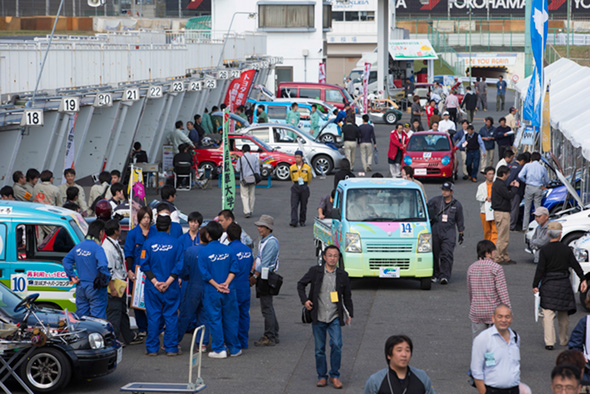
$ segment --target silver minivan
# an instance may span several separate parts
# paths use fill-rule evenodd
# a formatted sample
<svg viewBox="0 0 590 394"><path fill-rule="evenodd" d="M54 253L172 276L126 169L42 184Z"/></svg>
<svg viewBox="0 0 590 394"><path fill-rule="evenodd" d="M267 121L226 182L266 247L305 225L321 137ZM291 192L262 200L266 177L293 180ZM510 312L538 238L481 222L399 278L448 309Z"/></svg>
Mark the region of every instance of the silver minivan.
<svg viewBox="0 0 590 394"><path fill-rule="evenodd" d="M329 142L325 143L319 141L308 133L297 128L284 124L268 123L266 124L256 124L236 131L238 132L252 135L279 151L293 155L299 148L303 151L305 158L312 166L316 174L329 174L335 170L340 168L341 162L345 157L341 149L337 144Z"/></svg>

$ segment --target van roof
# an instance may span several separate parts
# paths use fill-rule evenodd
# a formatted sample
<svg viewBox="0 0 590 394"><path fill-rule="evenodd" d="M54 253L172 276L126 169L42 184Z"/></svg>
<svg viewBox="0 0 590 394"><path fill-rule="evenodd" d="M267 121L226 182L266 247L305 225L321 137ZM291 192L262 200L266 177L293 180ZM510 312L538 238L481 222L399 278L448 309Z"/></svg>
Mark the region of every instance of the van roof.
<svg viewBox="0 0 590 394"><path fill-rule="evenodd" d="M75 212L64 208L39 203L35 203L15 201L0 201L0 223L3 219L20 220L30 220L32 219L41 221L50 220L70 220Z"/></svg>
<svg viewBox="0 0 590 394"><path fill-rule="evenodd" d="M416 189L421 191L421 188L415 182L407 180L402 179L382 178L362 178L349 178L345 180L339 182L339 185L342 185L343 188L357 188L362 186L364 188L381 188L385 187L390 188L395 188Z"/></svg>

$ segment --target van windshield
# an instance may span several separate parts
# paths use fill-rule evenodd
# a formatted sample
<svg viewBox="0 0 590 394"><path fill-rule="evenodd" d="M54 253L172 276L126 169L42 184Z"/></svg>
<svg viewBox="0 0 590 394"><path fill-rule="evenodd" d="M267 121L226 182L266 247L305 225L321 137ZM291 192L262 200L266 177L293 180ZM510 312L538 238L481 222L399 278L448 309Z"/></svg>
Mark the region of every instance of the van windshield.
<svg viewBox="0 0 590 394"><path fill-rule="evenodd" d="M382 189L352 189L348 190L346 200L346 218L350 221L368 221L421 222L426 221L427 216L422 197L420 191L415 189L391 188L386 188Z"/></svg>

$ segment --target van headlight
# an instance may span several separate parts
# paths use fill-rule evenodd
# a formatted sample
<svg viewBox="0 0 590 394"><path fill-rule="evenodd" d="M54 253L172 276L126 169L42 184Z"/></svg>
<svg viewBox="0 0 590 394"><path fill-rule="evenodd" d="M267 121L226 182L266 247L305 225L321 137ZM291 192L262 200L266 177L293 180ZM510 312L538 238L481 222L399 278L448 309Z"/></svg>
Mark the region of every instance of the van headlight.
<svg viewBox="0 0 590 394"><path fill-rule="evenodd" d="M92 349L100 349L104 348L104 340L102 336L98 333L91 333L88 337L89 344Z"/></svg>
<svg viewBox="0 0 590 394"><path fill-rule="evenodd" d="M588 260L588 251L584 249L578 248L574 248L574 254L578 262L587 262Z"/></svg>
<svg viewBox="0 0 590 394"><path fill-rule="evenodd" d="M417 253L428 253L432 251L431 238L431 233L421 233L419 236L418 241Z"/></svg>
<svg viewBox="0 0 590 394"><path fill-rule="evenodd" d="M362 253L362 249L361 240L360 234L356 233L351 233L347 232L345 238L345 251L349 253Z"/></svg>

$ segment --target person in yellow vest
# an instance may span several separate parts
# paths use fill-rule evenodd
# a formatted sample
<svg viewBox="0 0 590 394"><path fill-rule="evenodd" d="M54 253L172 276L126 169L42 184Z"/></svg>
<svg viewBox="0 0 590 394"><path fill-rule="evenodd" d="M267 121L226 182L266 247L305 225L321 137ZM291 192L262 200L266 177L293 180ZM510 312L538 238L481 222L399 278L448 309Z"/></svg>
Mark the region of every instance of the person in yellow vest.
<svg viewBox="0 0 590 394"><path fill-rule="evenodd" d="M293 183L291 190L291 218L290 227L305 226L308 200L310 195L309 184L312 178L312 170L310 166L303 162L303 153L300 149L295 152L295 164L291 165L290 169L291 179ZM298 210L299 204L300 206L299 213Z"/></svg>

